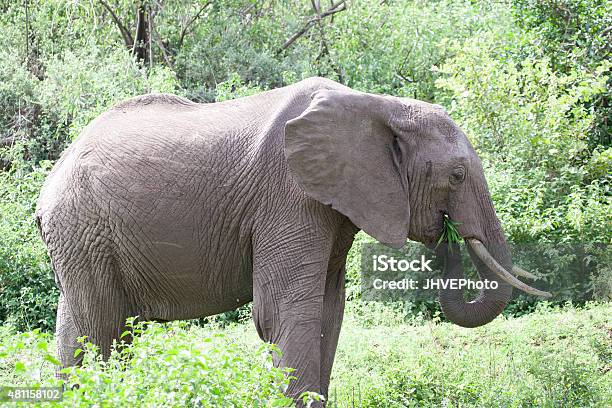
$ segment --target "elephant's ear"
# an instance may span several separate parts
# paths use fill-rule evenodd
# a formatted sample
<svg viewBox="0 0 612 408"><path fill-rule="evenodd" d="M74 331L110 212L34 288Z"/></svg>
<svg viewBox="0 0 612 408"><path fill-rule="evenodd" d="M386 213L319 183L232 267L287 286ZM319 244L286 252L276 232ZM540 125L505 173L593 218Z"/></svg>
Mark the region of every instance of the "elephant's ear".
<svg viewBox="0 0 612 408"><path fill-rule="evenodd" d="M314 93L309 107L298 117L287 122L285 128L285 155L294 179L308 196L332 207L349 218L353 223L383 244L399 248L407 241L410 212L403 149L396 141L392 127L405 108L399 99L351 91L319 90Z"/></svg>

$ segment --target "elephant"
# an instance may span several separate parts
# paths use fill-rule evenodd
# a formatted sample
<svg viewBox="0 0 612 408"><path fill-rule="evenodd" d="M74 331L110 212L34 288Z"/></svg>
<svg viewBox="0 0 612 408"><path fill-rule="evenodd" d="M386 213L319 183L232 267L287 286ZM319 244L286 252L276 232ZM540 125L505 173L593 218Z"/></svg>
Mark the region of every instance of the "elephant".
<svg viewBox="0 0 612 408"><path fill-rule="evenodd" d="M361 229L381 243L399 249L410 239L434 247L441 234L445 215L456 221L481 279L499 282L496 289L483 289L474 301L465 301L462 290L441 289L439 301L448 320L469 328L486 324L500 314L510 299L513 286L532 294L549 296L515 278L517 273L530 274L514 267L500 222L495 212L480 161L466 136L441 106L406 98L359 92L325 78L309 78L288 86L229 101L203 104L169 94L148 94L123 101L92 121L59 159L46 179L37 203L35 219L49 254L60 293L56 330L58 355L64 367L81 363L75 355L78 336L87 336L107 359L114 339L121 337L127 317L166 321L197 318L228 311L252 301L253 320L261 340L277 344L283 355L274 355L275 366L295 368L286 394L295 399L305 390L327 395L345 305L345 262L356 233ZM453 242L436 249L444 257L446 278L464 275Z"/></svg>

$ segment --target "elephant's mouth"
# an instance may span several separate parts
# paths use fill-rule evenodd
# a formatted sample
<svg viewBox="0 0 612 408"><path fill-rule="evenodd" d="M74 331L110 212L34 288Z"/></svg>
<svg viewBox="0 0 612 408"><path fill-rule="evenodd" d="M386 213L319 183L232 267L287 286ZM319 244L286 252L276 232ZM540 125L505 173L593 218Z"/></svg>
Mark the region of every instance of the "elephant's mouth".
<svg viewBox="0 0 612 408"><path fill-rule="evenodd" d="M441 221L435 225L430 226L422 232L422 237L418 240L429 249L434 250L440 241L440 237L442 236L443 228L443 221L441 218Z"/></svg>

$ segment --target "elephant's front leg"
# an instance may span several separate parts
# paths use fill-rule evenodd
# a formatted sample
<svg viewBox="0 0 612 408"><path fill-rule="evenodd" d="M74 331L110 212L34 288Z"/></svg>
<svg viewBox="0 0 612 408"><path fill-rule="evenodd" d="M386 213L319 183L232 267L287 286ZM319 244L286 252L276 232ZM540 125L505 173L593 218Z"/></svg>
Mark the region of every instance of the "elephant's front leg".
<svg viewBox="0 0 612 408"><path fill-rule="evenodd" d="M328 352L329 345L323 341L324 332L323 309L328 263L333 237L322 234L309 239L269 245L265 248L255 252L253 278L254 276L253 317L260 337L265 341L278 345L282 353L282 357L275 356L274 360L275 366L295 368L292 376L297 377L290 384L286 394L293 398L299 397L304 391L325 392L326 385L322 386L323 376L328 378L329 374L322 372L322 353Z"/></svg>
<svg viewBox="0 0 612 408"><path fill-rule="evenodd" d="M321 366L321 393L327 397L332 369L340 332L344 312L345 298L345 269L344 264L336 266L330 267L327 275L322 315Z"/></svg>

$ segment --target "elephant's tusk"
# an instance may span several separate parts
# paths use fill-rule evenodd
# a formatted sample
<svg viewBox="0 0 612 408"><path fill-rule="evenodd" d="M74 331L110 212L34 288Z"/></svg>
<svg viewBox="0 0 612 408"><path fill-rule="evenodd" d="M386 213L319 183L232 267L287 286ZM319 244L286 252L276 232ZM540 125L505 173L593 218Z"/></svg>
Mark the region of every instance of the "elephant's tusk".
<svg viewBox="0 0 612 408"><path fill-rule="evenodd" d="M529 279L535 280L539 279L537 276L517 266L513 266L512 271L514 275L528 278Z"/></svg>
<svg viewBox="0 0 612 408"><path fill-rule="evenodd" d="M491 255L486 248L483 243L476 239L467 239L466 241L477 255L489 269L509 284L529 294L548 298L553 297L551 293L543 291L533 288L517 279L517 278L504 269Z"/></svg>

